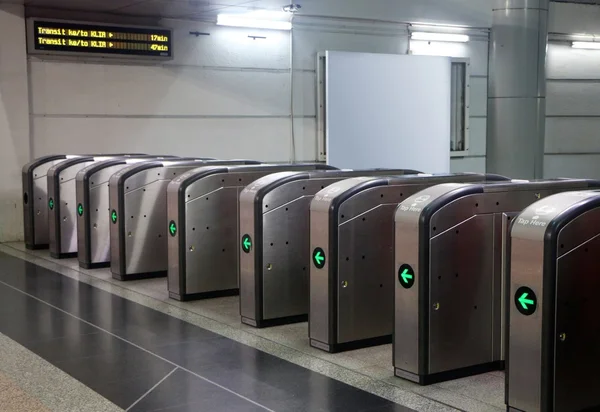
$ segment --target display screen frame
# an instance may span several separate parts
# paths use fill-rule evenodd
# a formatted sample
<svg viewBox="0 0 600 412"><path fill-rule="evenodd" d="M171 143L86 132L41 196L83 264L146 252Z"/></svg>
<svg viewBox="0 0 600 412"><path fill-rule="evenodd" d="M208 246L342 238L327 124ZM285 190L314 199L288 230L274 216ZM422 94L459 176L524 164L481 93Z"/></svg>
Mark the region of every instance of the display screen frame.
<svg viewBox="0 0 600 412"><path fill-rule="evenodd" d="M117 24L53 19L37 18L27 18L27 50L29 55L54 55L78 57L115 59L128 60L156 60L160 61L171 60L174 58L173 30L166 27L159 27ZM90 51L81 48L67 49L69 48L56 49L51 46L47 49L41 49L37 47L36 42L39 36L36 32L36 28L40 23L59 24L64 25L68 28L72 29L76 27L83 29L101 31L124 31L128 30L135 31L139 33L155 31L159 34L163 34L168 36L167 44L170 50L165 55L155 54L147 54L142 51L114 49L116 50L108 52L101 48ZM104 38L93 38L89 37L89 41L104 41ZM47 36L57 38L56 35L49 35Z"/></svg>

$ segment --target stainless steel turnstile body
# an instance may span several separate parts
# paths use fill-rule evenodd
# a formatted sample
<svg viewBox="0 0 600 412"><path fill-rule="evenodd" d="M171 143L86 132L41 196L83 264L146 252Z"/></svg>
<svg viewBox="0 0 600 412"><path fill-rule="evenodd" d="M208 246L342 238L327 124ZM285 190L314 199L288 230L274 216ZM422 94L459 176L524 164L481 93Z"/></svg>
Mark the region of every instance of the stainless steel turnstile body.
<svg viewBox="0 0 600 412"><path fill-rule="evenodd" d="M114 279L127 280L165 276L168 268L167 253L167 236L168 232L167 213L167 186L172 180L189 171L205 165L236 164L258 163L244 160L210 161L199 159L195 161L179 160L174 161L148 162L129 166L112 175L109 182L110 238L111 271Z"/></svg>
<svg viewBox="0 0 600 412"><path fill-rule="evenodd" d="M57 258L75 257L77 253L77 221L76 188L75 179L78 172L82 169L96 162L107 160L111 157L102 157L82 156L60 162L48 170L47 177L48 202L47 206L49 210L48 221L48 226L50 253L52 257Z"/></svg>
<svg viewBox="0 0 600 412"><path fill-rule="evenodd" d="M486 175L470 174L442 175L404 176L389 178L353 178L331 185L315 195L310 207L310 294L309 333L311 346L330 352L335 352L390 342L393 329L393 278L389 275L393 270L393 216L395 208L403 199L427 187L444 182L473 182L486 180Z"/></svg>
<svg viewBox="0 0 600 412"><path fill-rule="evenodd" d="M142 162L155 161L159 159L168 158L176 159L176 156L145 156L143 157L113 159L95 163L79 171L76 176L76 199L78 258L80 267L90 269L110 266L110 235L109 180L111 176L120 170L130 165Z"/></svg>
<svg viewBox="0 0 600 412"><path fill-rule="evenodd" d="M598 298L600 281L600 193L592 191L565 193L551 196L532 205L519 215L512 226L511 237L509 288L506 301L509 325L506 396L508 411L545 412L600 411L600 376L598 369L600 362L600 336Z"/></svg>
<svg viewBox="0 0 600 412"><path fill-rule="evenodd" d="M537 200L556 193L599 186L600 182L581 180L556 180L546 181L501 183L493 185L473 184L445 184L429 188L414 195L399 205L395 215L395 315L393 356L395 375L424 385L502 368L504 363L503 316L505 266L503 257L506 252L504 245L512 218Z"/></svg>
<svg viewBox="0 0 600 412"><path fill-rule="evenodd" d="M332 184L345 179L361 176L383 176L413 174L419 173L412 170L381 170L305 172L280 172L263 177L245 188L240 195L240 248L240 312L242 322L258 328L307 320L308 314L309 287L308 258L310 251L309 225L310 215L310 203L317 192ZM244 248L242 244L244 237L252 243L252 247Z"/></svg>
<svg viewBox="0 0 600 412"><path fill-rule="evenodd" d="M44 249L49 247L48 222L48 203L47 176L48 170L60 162L80 156L74 155L52 155L38 158L24 166L22 170L23 199L24 221L24 230L25 244L28 249Z"/></svg>
<svg viewBox="0 0 600 412"><path fill-rule="evenodd" d="M274 173L284 171L326 170L334 168L320 164L282 164L269 165L205 169L191 172L170 183L168 190L168 220L177 226L176 234L169 237L169 265L168 284L170 297L179 300L186 300L237 294L239 290L238 274L239 270L239 194L245 187L261 177Z"/></svg>

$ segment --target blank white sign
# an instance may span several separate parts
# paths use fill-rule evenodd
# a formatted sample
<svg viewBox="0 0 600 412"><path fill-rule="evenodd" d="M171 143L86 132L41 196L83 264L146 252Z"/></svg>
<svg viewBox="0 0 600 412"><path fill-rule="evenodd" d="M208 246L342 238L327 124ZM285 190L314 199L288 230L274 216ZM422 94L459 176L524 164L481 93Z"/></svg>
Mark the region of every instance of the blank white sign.
<svg viewBox="0 0 600 412"><path fill-rule="evenodd" d="M448 173L450 169L451 59L444 57L337 52L328 51L326 55L326 113L327 163L340 168L402 168L413 169L428 173Z"/></svg>

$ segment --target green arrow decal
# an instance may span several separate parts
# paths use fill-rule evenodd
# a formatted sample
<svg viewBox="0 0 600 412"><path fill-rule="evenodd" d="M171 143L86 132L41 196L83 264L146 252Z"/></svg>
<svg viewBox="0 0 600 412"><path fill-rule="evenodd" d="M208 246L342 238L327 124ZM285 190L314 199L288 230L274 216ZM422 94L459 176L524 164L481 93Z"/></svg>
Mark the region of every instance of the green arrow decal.
<svg viewBox="0 0 600 412"><path fill-rule="evenodd" d="M250 236L251 235L245 234L242 238L242 244L241 242L242 248L242 250L246 253L250 253L252 246L252 240Z"/></svg>
<svg viewBox="0 0 600 412"><path fill-rule="evenodd" d="M174 221L171 221L169 225L169 233L174 237L176 235L177 231L177 227Z"/></svg>
<svg viewBox="0 0 600 412"><path fill-rule="evenodd" d="M50 209L52 210L54 207L54 200L51 198L50 197L48 204Z"/></svg>
<svg viewBox="0 0 600 412"><path fill-rule="evenodd" d="M409 283L410 280L413 279L413 275L408 273L410 272L409 271L406 267L402 273L401 272L401 277L404 283Z"/></svg>
<svg viewBox="0 0 600 412"><path fill-rule="evenodd" d="M77 211L80 217L81 216L83 215L83 205L80 203L78 206Z"/></svg>
<svg viewBox="0 0 600 412"><path fill-rule="evenodd" d="M319 265L323 262L325 258L322 256L320 251L316 253L314 258L316 263Z"/></svg>
<svg viewBox="0 0 600 412"><path fill-rule="evenodd" d="M114 225L117 221L117 213L114 209L111 213L111 220Z"/></svg>
<svg viewBox="0 0 600 412"><path fill-rule="evenodd" d="M521 296L518 300L524 310L529 310L528 304L529 305L534 305L535 302L532 300L527 298L529 294L526 292L521 295Z"/></svg>

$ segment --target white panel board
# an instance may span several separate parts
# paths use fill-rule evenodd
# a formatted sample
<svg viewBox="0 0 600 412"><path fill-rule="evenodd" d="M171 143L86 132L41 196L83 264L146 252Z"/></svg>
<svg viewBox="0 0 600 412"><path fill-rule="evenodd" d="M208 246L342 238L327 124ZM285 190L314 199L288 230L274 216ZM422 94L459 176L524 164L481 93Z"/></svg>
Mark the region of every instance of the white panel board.
<svg viewBox="0 0 600 412"><path fill-rule="evenodd" d="M33 143L34 157L55 153L122 152L136 152L169 154L189 156L203 156L219 158L244 158L268 161L288 161L290 154L290 119L148 119L126 118L111 119L85 118L68 119L60 118L35 118L34 123L34 139Z"/></svg>
<svg viewBox="0 0 600 412"><path fill-rule="evenodd" d="M324 52L327 50L372 53L399 54L406 54L408 49L408 35L403 36L363 34L342 33L333 31L322 30L294 29L293 33L294 37L294 65L295 69L316 70L316 57L318 52Z"/></svg>
<svg viewBox="0 0 600 412"><path fill-rule="evenodd" d="M412 54L417 55L442 56L468 58L470 59L470 68L472 76L488 76L488 40L472 40L465 43L443 42L438 42L418 41L412 40L410 46Z"/></svg>
<svg viewBox="0 0 600 412"><path fill-rule="evenodd" d="M600 118L596 117L591 117L587 118L581 117L575 117L571 118L546 118L546 128L545 153L600 153Z"/></svg>
<svg viewBox="0 0 600 412"><path fill-rule="evenodd" d="M600 79L600 53L596 50L573 49L568 43L548 43L546 75L548 79ZM600 35L600 25L596 33Z"/></svg>
<svg viewBox="0 0 600 412"><path fill-rule="evenodd" d="M546 155L544 162L544 178L550 178L564 177L573 178L579 178L600 179L600 154L584 154L580 155Z"/></svg>
<svg viewBox="0 0 600 412"><path fill-rule="evenodd" d="M451 165L450 169L452 173L463 173L467 172L476 173L486 173L486 161L485 157L465 157L463 158L451 158Z"/></svg>
<svg viewBox="0 0 600 412"><path fill-rule="evenodd" d="M578 81L547 81L546 116L600 116L600 82Z"/></svg>
<svg viewBox="0 0 600 412"><path fill-rule="evenodd" d="M344 168L402 167L429 172L448 172L450 167L449 135L450 131L450 59L444 57L390 55L338 52L327 52L327 159L329 164Z"/></svg>
<svg viewBox="0 0 600 412"><path fill-rule="evenodd" d="M205 70L191 67L145 66L86 64L79 64L68 62L33 61L31 65L32 103L34 114L127 115L289 115L290 82L289 73L275 72Z"/></svg>

